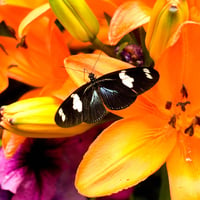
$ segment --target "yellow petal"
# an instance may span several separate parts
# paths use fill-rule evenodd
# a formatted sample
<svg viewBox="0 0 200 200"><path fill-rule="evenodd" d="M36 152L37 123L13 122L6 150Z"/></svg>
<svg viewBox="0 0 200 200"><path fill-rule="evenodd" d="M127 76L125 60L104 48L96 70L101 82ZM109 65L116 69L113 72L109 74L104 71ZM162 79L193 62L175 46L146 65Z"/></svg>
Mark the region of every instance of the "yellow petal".
<svg viewBox="0 0 200 200"><path fill-rule="evenodd" d="M172 152L167 162L168 176L169 174L170 191L172 199L173 200L190 200L188 199L195 200L199 200L200 198L200 159L199 155L200 149L200 139L196 139L195 137L188 137L186 136L177 141L176 147Z"/></svg>
<svg viewBox="0 0 200 200"><path fill-rule="evenodd" d="M11 132L25 137L44 138L70 137L84 132L97 124L87 124L83 123L77 126L69 128L62 128L56 125L54 120L56 112L61 102L61 101L55 98L51 97L38 97L34 98L31 98L19 101L15 103L5 106L1 110L2 119L0 125L5 129Z"/></svg>
<svg viewBox="0 0 200 200"><path fill-rule="evenodd" d="M24 99L26 100L21 100L19 104L19 101L6 106L3 106L3 112L12 114L15 113L22 111L27 111L28 109L30 110L38 107L39 106L41 107L45 105L51 104L55 104L59 102L60 101L55 98L49 97L33 97L35 98Z"/></svg>
<svg viewBox="0 0 200 200"><path fill-rule="evenodd" d="M10 5L17 6L29 8L35 8L48 1L46 0L28 0L30 1L24 0L16 0L18 1L14 0L1 0L0 3L0 5L5 5L3 4L7 5L5 4Z"/></svg>
<svg viewBox="0 0 200 200"><path fill-rule="evenodd" d="M24 137L41 138L54 138L69 137L84 133L86 131L95 126L97 124L87 124L83 123L79 125L69 128L63 128L59 127L55 124L31 124L13 125L9 124L4 122L3 125L1 122L1 126L2 126L9 131L16 134Z"/></svg>
<svg viewBox="0 0 200 200"><path fill-rule="evenodd" d="M75 185L80 193L86 196L93 197L109 195L137 184L145 179L157 170L164 162L174 146L176 140L174 130L165 125L166 122L157 117L147 115L141 120L137 120L127 119L121 120L113 124L104 131L95 141L90 147L79 166L76 177Z"/></svg>

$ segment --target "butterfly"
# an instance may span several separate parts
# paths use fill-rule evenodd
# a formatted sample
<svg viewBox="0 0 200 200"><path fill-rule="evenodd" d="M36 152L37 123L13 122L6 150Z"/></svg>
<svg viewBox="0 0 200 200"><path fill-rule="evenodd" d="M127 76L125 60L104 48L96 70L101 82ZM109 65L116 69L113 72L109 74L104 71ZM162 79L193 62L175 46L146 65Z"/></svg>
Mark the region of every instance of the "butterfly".
<svg viewBox="0 0 200 200"><path fill-rule="evenodd" d="M98 78L95 77L94 73L89 73L88 78L89 76L90 81L77 89L61 104L57 111L55 115L55 121L58 126L63 127L71 127L79 124L83 122L89 123L95 123L101 121L109 112L106 108L110 110L120 110L125 108L129 106L136 100L137 96L148 90L156 84L159 79L159 74L156 70L151 67L136 67L112 72L104 75Z"/></svg>

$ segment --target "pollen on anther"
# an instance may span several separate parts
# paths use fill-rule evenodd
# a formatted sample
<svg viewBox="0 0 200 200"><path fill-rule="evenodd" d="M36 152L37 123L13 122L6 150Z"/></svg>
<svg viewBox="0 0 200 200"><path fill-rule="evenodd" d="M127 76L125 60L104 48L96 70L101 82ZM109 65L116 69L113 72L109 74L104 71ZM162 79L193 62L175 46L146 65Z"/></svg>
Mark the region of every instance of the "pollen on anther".
<svg viewBox="0 0 200 200"><path fill-rule="evenodd" d="M188 128L185 129L184 133L190 135L188 136L193 136L194 132L194 127L192 123Z"/></svg>
<svg viewBox="0 0 200 200"><path fill-rule="evenodd" d="M174 128L176 128L176 117L177 116L173 115L168 123L170 125Z"/></svg>
<svg viewBox="0 0 200 200"><path fill-rule="evenodd" d="M172 102L171 101L167 101L165 105L165 109L170 110L172 106Z"/></svg>
<svg viewBox="0 0 200 200"><path fill-rule="evenodd" d="M181 89L181 93L183 98L188 98L188 93L186 88L184 84Z"/></svg>

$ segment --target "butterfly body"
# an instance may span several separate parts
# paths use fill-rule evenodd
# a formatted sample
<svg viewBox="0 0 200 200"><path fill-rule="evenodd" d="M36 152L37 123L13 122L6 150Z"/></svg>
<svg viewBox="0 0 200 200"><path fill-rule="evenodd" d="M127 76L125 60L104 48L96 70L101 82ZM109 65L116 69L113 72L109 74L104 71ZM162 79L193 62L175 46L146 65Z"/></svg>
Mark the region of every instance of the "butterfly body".
<svg viewBox="0 0 200 200"><path fill-rule="evenodd" d="M90 82L85 84L73 92L61 105L56 113L55 118L56 124L62 127L69 127L74 126L82 122L91 123L95 123L99 121L107 115L108 109L113 110L120 110L125 108L131 105L136 99L138 95L144 92L152 87L159 79L159 75L157 71L152 68L144 67L140 67L136 68L131 68L123 70L116 71L102 76L97 79L93 73L89 73Z"/></svg>

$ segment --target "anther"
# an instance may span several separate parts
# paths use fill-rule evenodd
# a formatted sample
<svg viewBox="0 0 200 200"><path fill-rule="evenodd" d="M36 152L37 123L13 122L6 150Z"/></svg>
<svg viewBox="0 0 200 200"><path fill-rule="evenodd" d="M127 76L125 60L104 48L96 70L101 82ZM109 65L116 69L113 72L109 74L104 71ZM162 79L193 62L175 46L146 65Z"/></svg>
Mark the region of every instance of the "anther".
<svg viewBox="0 0 200 200"><path fill-rule="evenodd" d="M16 45L16 49L17 48L21 47L27 49L28 48L25 38L27 36L23 36L21 39L21 41Z"/></svg>
<svg viewBox="0 0 200 200"><path fill-rule="evenodd" d="M188 136L193 136L194 132L194 124L192 124L187 128L185 129L184 133L190 135Z"/></svg>
<svg viewBox="0 0 200 200"><path fill-rule="evenodd" d="M199 116L195 116L195 124L200 126L200 117Z"/></svg>
<svg viewBox="0 0 200 200"><path fill-rule="evenodd" d="M177 116L173 115L168 123L170 125L174 128L176 128L176 117Z"/></svg>
<svg viewBox="0 0 200 200"><path fill-rule="evenodd" d="M186 110L186 105L191 103L189 102L191 101L188 101L184 102L179 102L175 105L178 106L180 106L182 111L185 112Z"/></svg>
<svg viewBox="0 0 200 200"><path fill-rule="evenodd" d="M185 86L183 85L181 89L181 93L183 98L188 98L188 93Z"/></svg>
<svg viewBox="0 0 200 200"><path fill-rule="evenodd" d="M167 101L165 105L165 109L170 110L172 106L172 102L171 101Z"/></svg>

